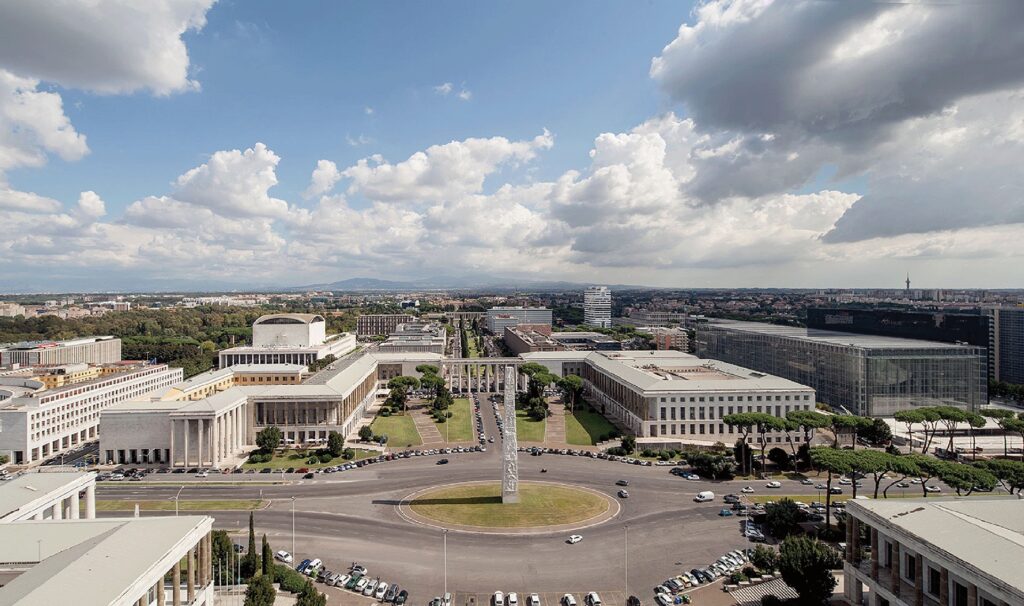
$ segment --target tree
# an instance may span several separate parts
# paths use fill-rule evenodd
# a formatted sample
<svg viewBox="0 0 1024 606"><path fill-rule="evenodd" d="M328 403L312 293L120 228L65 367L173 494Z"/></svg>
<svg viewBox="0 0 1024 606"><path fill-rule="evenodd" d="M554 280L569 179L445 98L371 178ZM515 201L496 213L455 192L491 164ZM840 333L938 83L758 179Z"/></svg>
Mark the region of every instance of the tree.
<svg viewBox="0 0 1024 606"><path fill-rule="evenodd" d="M877 500L881 482L889 468L889 462L894 456L882 451L872 450L861 450L851 454L851 465L854 471L871 475L874 483L874 490L873 495ZM856 482L855 480L853 485L854 493L854 498L856 495Z"/></svg>
<svg viewBox="0 0 1024 606"><path fill-rule="evenodd" d="M368 441L372 438L373 434L372 430L369 425L365 425L359 429L358 435L361 441Z"/></svg>
<svg viewBox="0 0 1024 606"><path fill-rule="evenodd" d="M1004 489L1011 494L1015 492L1020 493L1024 492L1024 462L998 459L992 459L975 463L974 465L991 472Z"/></svg>
<svg viewBox="0 0 1024 606"><path fill-rule="evenodd" d="M627 454L631 454L635 451L636 445L636 439L633 435L628 435L621 438L621 446Z"/></svg>
<svg viewBox="0 0 1024 606"><path fill-rule="evenodd" d="M853 443L853 449L856 450L856 433L863 428L867 427L874 421L870 418L853 415L833 415L830 419L830 426L834 435L834 439L833 448L839 448L839 442L840 434L850 434L854 436Z"/></svg>
<svg viewBox="0 0 1024 606"><path fill-rule="evenodd" d="M402 375L391 379L387 384L390 390L388 399L390 406L400 408L405 412L408 396L408 390L417 389L421 386L421 381L415 377L407 376Z"/></svg>
<svg viewBox="0 0 1024 606"><path fill-rule="evenodd" d="M811 460L815 467L828 473L826 485L826 529L830 527L831 509L831 492L833 475L844 475L852 471L850 452L828 447L812 447L810 451Z"/></svg>
<svg viewBox="0 0 1024 606"><path fill-rule="evenodd" d="M282 438L282 432L277 426L269 426L257 433L256 439L256 443L260 450L266 453L272 453L280 443Z"/></svg>
<svg viewBox="0 0 1024 606"><path fill-rule="evenodd" d="M759 543L754 549L750 556L750 561L759 571L770 572L776 570L778 563L778 553L773 549Z"/></svg>
<svg viewBox="0 0 1024 606"><path fill-rule="evenodd" d="M956 490L958 496L968 496L976 489L987 491L992 490L998 482L996 476L986 469L966 464L946 462L940 469L939 476L942 481Z"/></svg>
<svg viewBox="0 0 1024 606"><path fill-rule="evenodd" d="M801 513L794 501L788 498L784 498L775 503L767 504L765 512L765 523L771 534L777 538L784 538L793 532L798 526Z"/></svg>
<svg viewBox="0 0 1024 606"><path fill-rule="evenodd" d="M752 455L752 450L745 440L741 438L736 441L733 449L734 459L740 465L741 469L745 469L747 463L750 459Z"/></svg>
<svg viewBox="0 0 1024 606"><path fill-rule="evenodd" d="M822 604L831 597L837 582L831 571L841 565L838 552L819 540L800 536L790 536L781 543L779 558L779 569L786 584L793 588L800 597L802 604Z"/></svg>
<svg viewBox="0 0 1024 606"><path fill-rule="evenodd" d="M563 393L564 399L568 401L570 413L574 410L577 397L581 395L584 384L582 378L577 375L571 374L567 375L557 380L557 385Z"/></svg>
<svg viewBox="0 0 1024 606"><path fill-rule="evenodd" d="M959 423L967 421L967 414L962 410L958 408L950 406L941 406L933 408L939 416L939 421L945 426L948 436L948 441L946 450L951 453L954 451L954 434Z"/></svg>
<svg viewBox="0 0 1024 606"><path fill-rule="evenodd" d="M687 462L696 473L703 477L714 479L727 479L733 476L735 466L728 456L712 452L699 451L687 452L685 456Z"/></svg>
<svg viewBox="0 0 1024 606"><path fill-rule="evenodd" d="M893 416L895 420L905 424L908 435L909 452L913 453L914 449L913 444L913 426L924 422L925 418L924 414L918 409L896 411Z"/></svg>
<svg viewBox="0 0 1024 606"><path fill-rule="evenodd" d="M1004 420L1016 418L1014 412L1006 409L988 409L983 410L982 415L989 418L995 419L1003 431L1004 443L1004 457L1008 457L1008 447L1006 433L1008 431L1004 425Z"/></svg>
<svg viewBox="0 0 1024 606"><path fill-rule="evenodd" d="M900 455L892 456L887 461L887 471L897 477L890 482L883 491L883 497L887 498L888 490L910 477L917 477L921 475L921 471L913 456L907 456ZM875 497L877 498L877 486Z"/></svg>
<svg viewBox="0 0 1024 606"><path fill-rule="evenodd" d="M328 435L327 449L333 457L338 457L342 455L345 447L344 444L344 437L339 433L335 431L330 431Z"/></svg>
<svg viewBox="0 0 1024 606"><path fill-rule="evenodd" d="M790 465L790 454L781 448L775 447L768 451L767 456L768 460L772 462L781 471L785 471L789 469Z"/></svg>
<svg viewBox="0 0 1024 606"><path fill-rule="evenodd" d="M947 464L946 462L921 454L915 454L911 455L905 455L918 469L918 477L922 480L921 484L923 497L927 497L929 493L926 490L928 483L931 479L940 475Z"/></svg>
<svg viewBox="0 0 1024 606"><path fill-rule="evenodd" d="M238 557L235 551L234 545L225 530L215 530L211 532L212 554L212 567L218 571L215 580L216 585L235 585L235 579Z"/></svg>
<svg viewBox="0 0 1024 606"><path fill-rule="evenodd" d="M786 419L795 422L804 433L804 443L809 444L811 437L811 433L816 429L824 428L829 426L829 416L812 410L795 410L788 413Z"/></svg>
<svg viewBox="0 0 1024 606"><path fill-rule="evenodd" d="M977 450L976 441L975 430L978 429L984 428L986 424L986 420L982 415L967 411L965 420L968 425L972 446L972 451L971 455L972 461L976 459Z"/></svg>
<svg viewBox="0 0 1024 606"><path fill-rule="evenodd" d="M326 596L315 589L311 581L307 581L298 596L295 605L298 606L326 606L327 603Z"/></svg>
<svg viewBox="0 0 1024 606"><path fill-rule="evenodd" d="M246 555L243 558L241 564L241 573L243 578L252 578L261 569L259 552L257 552L254 528L254 519L253 512L250 511L249 522L248 547Z"/></svg>
<svg viewBox="0 0 1024 606"><path fill-rule="evenodd" d="M276 592L273 587L271 577L269 576L260 576L250 580L247 588L244 602L244 606L273 606L276 598Z"/></svg>
<svg viewBox="0 0 1024 606"><path fill-rule="evenodd" d="M890 443L892 439L892 432L887 422L883 419L879 418L874 418L870 424L858 430L857 436L874 445L884 445Z"/></svg>
<svg viewBox="0 0 1024 606"><path fill-rule="evenodd" d="M262 539L262 553L261 562L263 575L272 575L273 565L273 553L269 544L266 534L263 534Z"/></svg>
<svg viewBox="0 0 1024 606"><path fill-rule="evenodd" d="M746 445L750 434L757 423L756 418L750 416L757 413L735 413L725 415L722 419L723 423L740 431L740 440ZM743 460L739 461L744 475L751 474L748 463L748 459L744 458Z"/></svg>

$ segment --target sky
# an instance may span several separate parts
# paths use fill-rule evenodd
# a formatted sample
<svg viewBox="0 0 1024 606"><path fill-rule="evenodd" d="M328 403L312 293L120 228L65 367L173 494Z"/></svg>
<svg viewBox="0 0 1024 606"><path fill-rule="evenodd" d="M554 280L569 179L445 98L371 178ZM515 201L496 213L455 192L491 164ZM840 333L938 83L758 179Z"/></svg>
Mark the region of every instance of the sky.
<svg viewBox="0 0 1024 606"><path fill-rule="evenodd" d="M1024 282L1024 4L1015 0L915 3L742 0L614 2L299 2L183 0L57 0L44 3L0 3L0 291L240 289L324 283L354 277L402 279L436 276L521 278L676 287L899 287L908 272L915 286L937 288L1018 288Z"/></svg>

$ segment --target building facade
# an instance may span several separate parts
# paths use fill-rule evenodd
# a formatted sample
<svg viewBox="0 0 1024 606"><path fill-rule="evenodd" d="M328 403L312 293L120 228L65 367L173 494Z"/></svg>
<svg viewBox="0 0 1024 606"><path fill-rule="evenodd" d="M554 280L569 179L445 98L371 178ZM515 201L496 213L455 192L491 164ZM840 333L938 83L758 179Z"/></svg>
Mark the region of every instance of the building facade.
<svg viewBox="0 0 1024 606"><path fill-rule="evenodd" d="M61 341L29 342L19 344L0 351L0 366L9 366L13 364L24 366L54 366L79 363L96 364L106 364L121 361L121 340L111 336L101 336L80 339Z"/></svg>
<svg viewBox="0 0 1024 606"><path fill-rule="evenodd" d="M689 347L689 338L686 330L678 327L673 328L657 327L644 330L649 330L657 350L674 350L686 352Z"/></svg>
<svg viewBox="0 0 1024 606"><path fill-rule="evenodd" d="M6 393L9 397L0 400L0 453L8 454L13 463L21 465L37 464L88 442L95 441L99 434L101 412L118 403L137 398L182 382L183 372L181 368L171 368L164 364L135 364L110 365L111 371L94 380L67 385L56 389L46 389L42 382L26 379L0 378L0 399Z"/></svg>
<svg viewBox="0 0 1024 606"><path fill-rule="evenodd" d="M892 416L895 412L916 407L947 405L975 411L987 400L987 384L985 380L986 354L982 348L945 343L807 329L750 322L714 321L697 325L697 354L702 357L718 359L782 377L814 387L820 402L864 416Z"/></svg>
<svg viewBox="0 0 1024 606"><path fill-rule="evenodd" d="M549 308L537 307L519 307L495 307L487 310L485 318L485 325L488 331L495 335L503 335L504 327L509 326L515 327L519 324L533 324L552 325L552 312Z"/></svg>
<svg viewBox="0 0 1024 606"><path fill-rule="evenodd" d="M306 347L294 346L275 346L261 347L249 346L226 349L219 352L219 367L223 369L238 364L255 364L259 365L274 364L296 364L307 366L330 355L337 357L347 354L354 350L356 346L356 336L347 332L330 336L323 344Z"/></svg>
<svg viewBox="0 0 1024 606"><path fill-rule="evenodd" d="M550 335L526 328L527 324L516 327L505 326L503 333L503 340L506 346L512 353L517 355L525 353L540 351L556 351L564 349L562 345L551 339Z"/></svg>
<svg viewBox="0 0 1024 606"><path fill-rule="evenodd" d="M378 346L378 351L386 353L418 352L444 354L446 349L446 330L444 325L438 322L407 322L396 326L385 341Z"/></svg>
<svg viewBox="0 0 1024 606"><path fill-rule="evenodd" d="M612 296L610 290L605 286L593 286L587 288L584 293L584 323L588 325L603 328L611 328L611 322Z"/></svg>
<svg viewBox="0 0 1024 606"><path fill-rule="evenodd" d="M995 380L1018 384L1024 384L1024 308L997 308L990 311L993 322L994 334L994 358Z"/></svg>
<svg viewBox="0 0 1024 606"><path fill-rule="evenodd" d="M356 333L358 337L374 337L390 335L399 325L409 322L413 322L415 318L408 314L368 314L358 316L357 321L357 329Z"/></svg>
<svg viewBox="0 0 1024 606"><path fill-rule="evenodd" d="M846 509L846 548L844 554L844 592L848 602L870 606L1010 606L1024 604L1024 533L1020 521L1024 516L1024 499L1008 498L974 498L962 500L925 499L860 499L848 501Z"/></svg>
<svg viewBox="0 0 1024 606"><path fill-rule="evenodd" d="M617 351L622 349L622 343L609 336L598 332L577 331L564 331L562 332L552 332L549 337L564 349L592 351Z"/></svg>
<svg viewBox="0 0 1024 606"><path fill-rule="evenodd" d="M96 472L53 472L47 471L21 474L0 484L0 524L4 524L29 520L94 519L96 510L95 503Z"/></svg>

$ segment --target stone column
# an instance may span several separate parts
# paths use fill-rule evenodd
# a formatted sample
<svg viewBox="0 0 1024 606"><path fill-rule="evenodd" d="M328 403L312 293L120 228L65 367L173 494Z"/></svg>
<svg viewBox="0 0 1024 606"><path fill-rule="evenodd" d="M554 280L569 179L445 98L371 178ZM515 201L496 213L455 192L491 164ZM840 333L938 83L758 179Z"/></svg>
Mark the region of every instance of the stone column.
<svg viewBox="0 0 1024 606"><path fill-rule="evenodd" d="M940 579L939 602L940 606L948 606L949 602L949 585L948 570L943 567L940 570Z"/></svg>
<svg viewBox="0 0 1024 606"><path fill-rule="evenodd" d="M80 509L79 497L79 493L77 490L73 492L70 498L70 519L79 519L80 517L79 509Z"/></svg>
<svg viewBox="0 0 1024 606"><path fill-rule="evenodd" d="M33 519L38 521L39 520L43 520L44 518L44 513L41 511L34 515Z"/></svg>
<svg viewBox="0 0 1024 606"><path fill-rule="evenodd" d="M92 485L86 488L86 511L85 515L86 519L93 519L96 517L95 502L95 485Z"/></svg>
<svg viewBox="0 0 1024 606"><path fill-rule="evenodd" d="M852 564L854 563L854 546L853 542L854 524L854 519L852 515L846 515L845 534L845 540L846 544L844 554L845 559Z"/></svg>
<svg viewBox="0 0 1024 606"><path fill-rule="evenodd" d="M52 520L59 520L63 519L63 499L62 499L56 503L52 506Z"/></svg>
<svg viewBox="0 0 1024 606"><path fill-rule="evenodd" d="M195 557L195 546L187 552L187 568L186 572L187 596L186 595L187 601L190 605L194 601L195 597L196 566L194 561Z"/></svg>
<svg viewBox="0 0 1024 606"><path fill-rule="evenodd" d="M880 547L877 528L876 530L873 526L870 531L872 549L871 556L871 566L870 570L871 578L877 581L879 576L879 567Z"/></svg>
<svg viewBox="0 0 1024 606"><path fill-rule="evenodd" d="M212 535L208 532L204 538L207 556L207 576L208 582L212 582L213 578L212 548Z"/></svg>
<svg viewBox="0 0 1024 606"><path fill-rule="evenodd" d="M191 423L189 419L183 419L184 430L183 435L183 441L184 445L183 452L183 466L187 468L189 465L189 436Z"/></svg>
<svg viewBox="0 0 1024 606"><path fill-rule="evenodd" d="M920 553L915 556L915 575L914 606L923 606L924 602L923 571L924 566L923 557Z"/></svg>
<svg viewBox="0 0 1024 606"><path fill-rule="evenodd" d="M900 573L901 567L901 561L900 546L898 542L893 542L891 567L890 572L890 580L891 590L896 597L899 598L901 593L901 577Z"/></svg>
<svg viewBox="0 0 1024 606"><path fill-rule="evenodd" d="M180 561L176 561L172 569L172 606L180 606L181 602L181 592L180 588L181 582L181 570Z"/></svg>
<svg viewBox="0 0 1024 606"><path fill-rule="evenodd" d="M848 515L848 519L852 519L852 553L853 563L858 566L861 564L861 526L859 520Z"/></svg>
<svg viewBox="0 0 1024 606"><path fill-rule="evenodd" d="M170 430L169 443L170 447L169 452L169 460L168 462L171 467L173 467L175 463L175 436L176 422L172 417L170 420Z"/></svg>
<svg viewBox="0 0 1024 606"><path fill-rule="evenodd" d="M163 578L155 583L153 588L157 606L164 606L165 602L165 598L163 584ZM146 606L150 606L147 603Z"/></svg>
<svg viewBox="0 0 1024 606"><path fill-rule="evenodd" d="M972 606L978 603L977 592L977 586L972 583L968 583L967 588L967 603Z"/></svg>

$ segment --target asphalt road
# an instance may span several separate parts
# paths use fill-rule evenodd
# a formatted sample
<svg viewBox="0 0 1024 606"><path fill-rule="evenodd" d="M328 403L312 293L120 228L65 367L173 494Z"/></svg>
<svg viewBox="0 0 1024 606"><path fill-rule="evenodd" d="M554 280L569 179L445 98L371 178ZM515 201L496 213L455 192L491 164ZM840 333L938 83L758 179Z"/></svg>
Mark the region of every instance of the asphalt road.
<svg viewBox="0 0 1024 606"><path fill-rule="evenodd" d="M710 482L684 480L669 473L670 467L644 467L581 457L555 455L520 456L520 479L552 481L587 487L615 496L617 479L628 479L630 498L620 500L622 508L617 518L577 532L585 539L576 545L566 544L567 533L511 536L449 531L447 538L447 590L457 595L458 603L486 604L492 591L538 592L550 596L599 590L609 604L620 601L612 597L635 594L649 600L653 588L666 578L713 561L727 551L749 546L740 531L740 518L717 516L723 505L720 496L751 483L759 494L806 495L811 502L819 495L814 487L784 480L782 489L766 489L763 481ZM101 483L100 499L144 500L173 498L181 490L180 499L204 500L262 498L270 500L269 508L255 512L256 532L267 534L273 548L293 551L297 560L319 556L331 570L344 572L354 560L368 567L371 574L410 590L412 604L423 604L445 590L443 531L409 522L398 516L395 505L413 491L445 483L500 479L500 443L488 444L488 452L447 455L449 465L435 465L439 457L419 457L376 464L352 471L274 485L206 485L211 481L239 479L239 475L214 476L202 481L183 474L148 476L168 483ZM213 512L215 527L240 532L247 527L248 511ZM498 435L490 404L481 396L486 435ZM693 498L702 490L713 490L719 498L710 503L694 503ZM246 480L272 480L281 475L245 475ZM628 535L628 590L625 581L627 531ZM294 497L294 550L292 530Z"/></svg>

